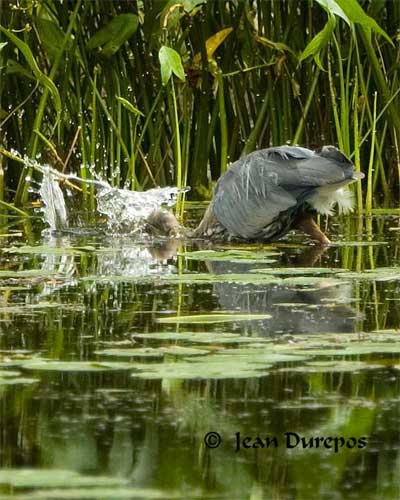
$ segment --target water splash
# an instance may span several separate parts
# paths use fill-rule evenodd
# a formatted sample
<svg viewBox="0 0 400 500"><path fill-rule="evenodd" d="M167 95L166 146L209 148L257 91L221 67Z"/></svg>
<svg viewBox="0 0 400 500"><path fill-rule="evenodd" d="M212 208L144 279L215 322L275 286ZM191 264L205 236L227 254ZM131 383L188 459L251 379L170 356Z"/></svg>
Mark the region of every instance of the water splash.
<svg viewBox="0 0 400 500"><path fill-rule="evenodd" d="M147 218L153 211L163 206L171 207L175 205L180 192L187 192L187 188L181 189L174 187L155 188L140 192L103 186L96 192L97 208L98 212L107 216L109 227L119 229L128 227L132 230L140 229Z"/></svg>
<svg viewBox="0 0 400 500"><path fill-rule="evenodd" d="M70 182L81 183L95 186L95 194L97 205L97 211L101 214L106 216L110 230L116 232L127 229L131 232L143 229L146 218L154 211L162 207L171 207L175 205L179 194L187 192L190 188L165 187L161 188L153 188L142 192L125 189L115 188L105 181L83 179L73 174L62 174L48 165L41 165L38 161L23 157L25 165L42 173L42 178L39 191L44 217L50 229L54 231L67 228L69 224L64 196L58 181L63 180Z"/></svg>
<svg viewBox="0 0 400 500"><path fill-rule="evenodd" d="M50 230L54 231L67 228L68 226L68 219L66 206L63 193L55 176L52 172L50 168L43 167L43 176L39 191L41 202L41 210L43 213L45 222L48 224Z"/></svg>

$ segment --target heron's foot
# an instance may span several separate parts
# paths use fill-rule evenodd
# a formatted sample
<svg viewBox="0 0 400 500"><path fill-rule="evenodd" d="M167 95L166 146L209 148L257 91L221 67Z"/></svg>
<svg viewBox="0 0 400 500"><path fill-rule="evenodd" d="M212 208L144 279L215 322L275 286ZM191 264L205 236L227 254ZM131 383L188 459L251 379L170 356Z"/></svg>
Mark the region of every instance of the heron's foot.
<svg viewBox="0 0 400 500"><path fill-rule="evenodd" d="M314 220L311 214L307 213L302 213L299 217L295 223L294 227L301 230L310 236L313 240L317 241L320 245L328 245L331 243L328 237L322 232L320 228Z"/></svg>

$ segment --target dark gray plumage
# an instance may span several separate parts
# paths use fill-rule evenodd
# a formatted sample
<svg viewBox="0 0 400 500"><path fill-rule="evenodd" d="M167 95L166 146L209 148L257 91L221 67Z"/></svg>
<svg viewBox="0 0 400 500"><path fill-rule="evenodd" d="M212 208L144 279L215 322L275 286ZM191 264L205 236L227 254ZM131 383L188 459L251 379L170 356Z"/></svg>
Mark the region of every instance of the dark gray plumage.
<svg viewBox="0 0 400 500"><path fill-rule="evenodd" d="M354 172L354 165L343 153L333 146L324 146L319 152L300 147L281 146L256 151L242 158L231 165L229 169L218 181L214 191L213 199L202 222L196 231L196 235L219 236L249 240L270 240L279 238L293 228L303 215L315 209L323 213L330 213L330 208L334 202L341 202L337 194L341 187L364 175ZM316 225L319 236L314 235L299 223L299 226L321 242L329 242Z"/></svg>

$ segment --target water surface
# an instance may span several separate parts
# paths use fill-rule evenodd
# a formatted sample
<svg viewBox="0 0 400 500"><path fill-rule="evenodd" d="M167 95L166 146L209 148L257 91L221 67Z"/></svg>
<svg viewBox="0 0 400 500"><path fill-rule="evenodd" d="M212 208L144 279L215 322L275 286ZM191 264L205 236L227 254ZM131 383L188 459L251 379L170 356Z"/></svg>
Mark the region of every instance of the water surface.
<svg viewBox="0 0 400 500"><path fill-rule="evenodd" d="M298 233L275 245L212 245L181 240L143 241L129 235L111 236L100 227L42 235L42 228L17 220L1 229L0 310L0 492L4 498L250 498L399 498L400 426L399 371L400 367L398 218L382 217L373 219L373 236L366 234L356 219L336 220L328 229L334 244L325 250L314 246ZM206 447L205 435L216 431L223 440L218 448ZM332 438L325 447L316 437Z"/></svg>

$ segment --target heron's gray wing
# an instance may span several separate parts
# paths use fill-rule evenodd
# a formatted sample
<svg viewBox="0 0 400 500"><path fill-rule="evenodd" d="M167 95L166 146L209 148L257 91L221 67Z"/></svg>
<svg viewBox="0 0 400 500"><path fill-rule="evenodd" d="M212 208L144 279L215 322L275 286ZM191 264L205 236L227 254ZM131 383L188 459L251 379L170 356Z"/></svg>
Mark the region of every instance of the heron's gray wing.
<svg viewBox="0 0 400 500"><path fill-rule="evenodd" d="M338 185L353 181L352 180L354 170L352 165L348 167L344 168L331 159L319 156L298 162L297 166L298 176L297 186L319 187L333 185Z"/></svg>
<svg viewBox="0 0 400 500"><path fill-rule="evenodd" d="M316 152L303 148L295 146L281 146L258 151L252 154L258 158L253 162L255 167L262 159L272 161L276 164L276 168L279 176L279 185L284 186L313 187L340 184L347 180L351 182L354 171L354 166L342 152L331 146L324 147L321 152Z"/></svg>
<svg viewBox="0 0 400 500"><path fill-rule="evenodd" d="M218 182L215 191L213 201L213 210L220 223L228 229L231 234L247 239L255 237L281 214L297 204L296 197L280 185L279 172L274 161L270 160L258 162L248 156L254 156L249 155L232 166Z"/></svg>

